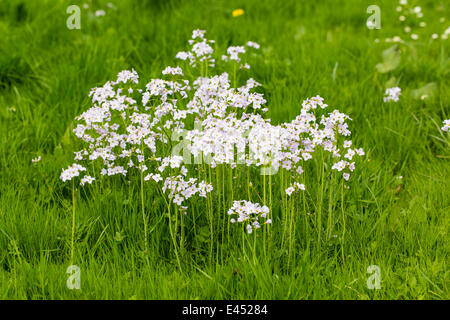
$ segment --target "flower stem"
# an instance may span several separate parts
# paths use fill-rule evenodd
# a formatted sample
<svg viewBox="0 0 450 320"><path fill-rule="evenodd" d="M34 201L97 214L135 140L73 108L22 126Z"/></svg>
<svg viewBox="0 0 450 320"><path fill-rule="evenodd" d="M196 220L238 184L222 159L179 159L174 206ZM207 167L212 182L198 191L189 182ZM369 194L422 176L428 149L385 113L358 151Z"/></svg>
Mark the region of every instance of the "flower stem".
<svg viewBox="0 0 450 320"><path fill-rule="evenodd" d="M74 242L75 224L75 191L74 182L72 179L72 221L71 240L71 245L70 262L71 266L73 264L74 250Z"/></svg>
<svg viewBox="0 0 450 320"><path fill-rule="evenodd" d="M144 198L144 186L143 184L144 180L143 176L143 172L141 169L140 182L140 187L141 207L143 223L144 231L144 253L148 266L150 266L150 264L148 258L149 251L148 248L147 227L147 221L145 213Z"/></svg>

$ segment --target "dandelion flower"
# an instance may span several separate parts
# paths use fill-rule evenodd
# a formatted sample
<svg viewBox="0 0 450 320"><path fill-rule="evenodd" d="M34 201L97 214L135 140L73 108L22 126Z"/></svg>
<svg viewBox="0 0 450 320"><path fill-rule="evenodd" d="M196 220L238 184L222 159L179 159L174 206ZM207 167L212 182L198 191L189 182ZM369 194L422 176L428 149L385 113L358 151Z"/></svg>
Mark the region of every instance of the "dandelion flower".
<svg viewBox="0 0 450 320"><path fill-rule="evenodd" d="M232 15L233 17L237 17L242 15L244 14L244 10L242 9L236 9L232 11Z"/></svg>

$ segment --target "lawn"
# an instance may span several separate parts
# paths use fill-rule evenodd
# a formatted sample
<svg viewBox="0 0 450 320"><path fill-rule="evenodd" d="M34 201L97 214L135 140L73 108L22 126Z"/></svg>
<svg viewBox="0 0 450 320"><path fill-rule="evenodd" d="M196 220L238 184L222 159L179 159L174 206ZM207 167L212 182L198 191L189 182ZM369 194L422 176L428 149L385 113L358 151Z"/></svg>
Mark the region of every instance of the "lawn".
<svg viewBox="0 0 450 320"><path fill-rule="evenodd" d="M397 12L398 1L321 0L173 1L151 0L72 1L0 0L0 299L449 299L450 155L450 134L442 129L444 120L450 118L449 45L450 8L445 0L411 0ZM224 69L220 56L231 46L240 46L252 41L261 45L260 49L248 48L250 69L239 70L238 85L251 78L262 84L256 91L265 95L266 116L274 126L294 120L302 109L302 100L320 95L329 106L327 112L337 109L350 117L351 145L364 150L348 182L331 167L331 156L318 149L305 164L302 179L306 188L288 196L285 190L295 175L282 167L275 175L261 175L257 166L188 164L189 174L211 183L214 189L205 196L190 199L186 215L152 180L143 182L143 175L132 170L126 175L100 176L101 163L93 163L89 169L98 172L94 183L84 185L60 180L62 170L73 163L74 152L87 146L72 133L78 116L93 106L89 92L116 78L120 70L136 70L142 87L152 79L162 78L161 70L178 65L188 71L188 62L176 59L177 52L188 50L188 41L196 29L206 30L205 38L217 41L212 46L218 55L216 68L202 69L202 75L215 75L227 70L233 83L233 69ZM249 234L226 214L236 200L248 200L268 206L272 222ZM379 5L381 29L367 28L368 6ZM80 6L80 29L69 29L66 23L71 14L66 11L71 4ZM399 101L383 101L386 88L401 87ZM74 264L81 280L79 289L67 285L71 278ZM400 18L409 7L421 6L421 13ZM170 152L169 144L157 147ZM373 288L375 276L381 281Z"/></svg>

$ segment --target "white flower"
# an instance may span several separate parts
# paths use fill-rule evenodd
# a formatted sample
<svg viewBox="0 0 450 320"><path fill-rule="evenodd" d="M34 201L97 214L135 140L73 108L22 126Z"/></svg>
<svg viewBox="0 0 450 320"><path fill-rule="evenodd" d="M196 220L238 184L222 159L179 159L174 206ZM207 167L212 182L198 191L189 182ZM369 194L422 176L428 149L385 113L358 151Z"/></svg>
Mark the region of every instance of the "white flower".
<svg viewBox="0 0 450 320"><path fill-rule="evenodd" d="M333 165L332 168L334 170L336 170L340 172L341 171L350 163L346 162L348 161L342 160L338 162Z"/></svg>
<svg viewBox="0 0 450 320"><path fill-rule="evenodd" d="M253 47L251 48L259 49L260 47L261 46L257 43L250 41L249 41L245 44L249 47Z"/></svg>
<svg viewBox="0 0 450 320"><path fill-rule="evenodd" d="M181 68L179 67L171 68L173 67L166 67L162 72L163 75L168 75L166 74L175 75L179 75L183 76L183 73Z"/></svg>
<svg viewBox="0 0 450 320"><path fill-rule="evenodd" d="M350 160L352 160L353 157L355 153L355 151L351 149L348 149L347 153L343 156L346 158Z"/></svg>
<svg viewBox="0 0 450 320"><path fill-rule="evenodd" d="M192 39L200 38L203 39L206 32L205 30L195 29L197 30L193 30L192 37Z"/></svg>
<svg viewBox="0 0 450 320"><path fill-rule="evenodd" d="M41 158L41 156L39 156L31 160L33 164L35 164L39 162L40 162Z"/></svg>
<svg viewBox="0 0 450 320"><path fill-rule="evenodd" d="M383 99L384 102L394 101L395 102L399 101L399 97L401 94L401 89L398 87L394 87L386 89L385 93L385 97Z"/></svg>
<svg viewBox="0 0 450 320"><path fill-rule="evenodd" d="M292 193L299 190L305 190L305 188L304 184L301 184L297 182L295 182L290 186L285 190L285 191L288 196L291 196Z"/></svg>
<svg viewBox="0 0 450 320"><path fill-rule="evenodd" d="M244 47L242 46L230 46L227 50L228 58L237 62L239 62L242 60L239 58L239 54L244 53L246 52Z"/></svg>
<svg viewBox="0 0 450 320"><path fill-rule="evenodd" d="M446 120L443 121L444 125L442 128L443 131L448 132L449 132L450 126L450 119Z"/></svg>
<svg viewBox="0 0 450 320"><path fill-rule="evenodd" d="M96 9L95 14L97 17L104 16L105 16L106 12L103 10L97 10Z"/></svg>
<svg viewBox="0 0 450 320"><path fill-rule="evenodd" d="M305 188L304 184L302 184L295 182L294 185L297 191L298 190L305 190Z"/></svg>
<svg viewBox="0 0 450 320"><path fill-rule="evenodd" d="M71 180L75 177L79 176L79 173L83 171L86 171L86 168L76 163L74 163L66 169L63 169L62 174L61 172L60 178L63 182Z"/></svg>
<svg viewBox="0 0 450 320"><path fill-rule="evenodd" d="M247 223L247 232L250 233L255 229L259 229L261 224L260 219L264 221L265 224L270 224L271 220L267 218L270 209L266 206L262 206L257 203L253 203L245 200L240 201L234 201L232 207L228 211L228 215L238 215L237 222L242 223ZM230 220L231 223L235 223L237 221L232 217Z"/></svg>
<svg viewBox="0 0 450 320"><path fill-rule="evenodd" d="M185 60L189 58L189 54L185 52L178 52L176 56L177 59Z"/></svg>
<svg viewBox="0 0 450 320"><path fill-rule="evenodd" d="M92 183L95 179L95 178L88 175L86 175L81 179L80 184L80 185L84 186L86 184L84 183L92 184Z"/></svg>
<svg viewBox="0 0 450 320"><path fill-rule="evenodd" d="M288 187L285 191L288 196L290 196L295 190L295 188L291 186L292 187Z"/></svg>
<svg viewBox="0 0 450 320"><path fill-rule="evenodd" d="M375 22L371 20L367 20L366 25L369 29L376 27L376 23Z"/></svg>

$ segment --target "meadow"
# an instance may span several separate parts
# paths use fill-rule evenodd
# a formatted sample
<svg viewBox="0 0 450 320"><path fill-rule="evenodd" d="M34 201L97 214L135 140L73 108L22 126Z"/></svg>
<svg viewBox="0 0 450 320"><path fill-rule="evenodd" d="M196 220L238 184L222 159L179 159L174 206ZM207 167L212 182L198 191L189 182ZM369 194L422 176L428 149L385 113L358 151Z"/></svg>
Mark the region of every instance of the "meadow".
<svg viewBox="0 0 450 320"><path fill-rule="evenodd" d="M189 1L127 0L43 1L0 0L0 225L0 299L449 299L450 158L450 133L443 130L444 120L450 119L448 35L450 10L446 1L408 0L405 6L393 1L324 0L308 1ZM169 87L181 77L180 70L167 68L179 66L191 85L199 77L228 76L207 84L219 92L227 81L235 97L248 99L246 90L252 90L254 126L287 134L300 115L322 119L327 124L338 120L326 116L335 109L346 115L350 137L340 127L328 137L332 152L319 147L297 153L302 169L285 159L273 175L261 174L261 164L198 162L184 165L170 156L161 171L157 169L175 146L171 124L193 129L196 118L209 119L198 110L175 120L171 111L158 110L173 121L155 134L157 152L142 138L136 143L134 163L126 172L102 173L104 154L89 162L82 154L84 170L67 168L74 163L74 152L93 150L88 139L76 128L98 116L91 107L102 103L110 80L138 101L139 111L158 118L153 98L163 95L158 82L146 87L154 79L166 79ZM215 60L212 68L209 56L193 68L188 58L177 53L189 51L189 39L200 42L205 38L214 50ZM342 150L356 148L355 167L346 177L333 160L334 143ZM173 179L195 178L196 186L182 199L166 191L173 187ZM232 126L216 132L214 121L209 135L198 136L199 141L222 136L221 144L235 138ZM80 6L80 29L67 28L67 6ZM367 27L367 8L375 3L380 9L380 29ZM68 287L68 266L79 267L80 289ZM146 119L127 112L122 119L146 129ZM319 139L311 126L300 127L301 139ZM398 99L385 100L386 88L402 88ZM184 90L190 100L194 91L179 87L175 104L182 105ZM261 159L273 150L281 138L272 136ZM147 109L139 94L156 89ZM258 224L241 223L237 216L250 207L249 220ZM244 46L249 67L233 58L241 57L238 46ZM80 183L81 171L87 171L96 180ZM378 288L369 287L374 275L379 276ZM232 116L241 117L249 110L244 106ZM122 124L120 109L111 121ZM266 136L251 136L257 146ZM256 117L270 118L270 126ZM138 73L139 85L133 81ZM259 86L247 81L251 77Z"/></svg>

